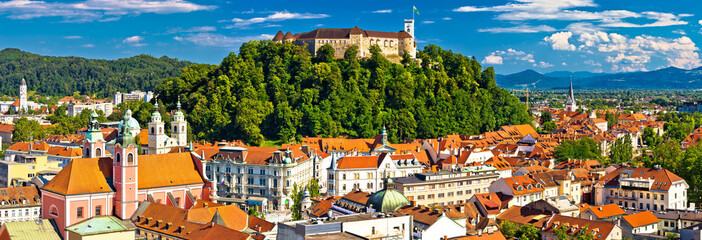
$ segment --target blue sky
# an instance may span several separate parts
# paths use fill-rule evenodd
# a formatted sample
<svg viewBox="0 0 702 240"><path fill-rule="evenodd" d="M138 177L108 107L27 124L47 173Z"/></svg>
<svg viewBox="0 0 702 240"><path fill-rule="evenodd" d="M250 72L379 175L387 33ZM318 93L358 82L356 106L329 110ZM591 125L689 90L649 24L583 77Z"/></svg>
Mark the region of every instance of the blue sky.
<svg viewBox="0 0 702 240"><path fill-rule="evenodd" d="M144 53L159 57L164 55L190 61L215 64L232 51L236 52L242 42L257 39L270 39L278 30L304 32L323 27L338 28L358 26L367 30L397 31L402 29L403 19L412 17L412 4L417 7L421 15L416 16L416 36L420 48L430 43L479 59L485 65L494 66L497 72L505 74L531 69L541 72L562 71L622 72L652 70L671 66L690 69L702 66L699 46L702 42L702 4L693 0L677 1L626 0L517 0L511 1L489 0L439 1L328 1L150 0L83 0L69 1L47 0L0 0L0 48L10 47L47 55L113 59Z"/></svg>

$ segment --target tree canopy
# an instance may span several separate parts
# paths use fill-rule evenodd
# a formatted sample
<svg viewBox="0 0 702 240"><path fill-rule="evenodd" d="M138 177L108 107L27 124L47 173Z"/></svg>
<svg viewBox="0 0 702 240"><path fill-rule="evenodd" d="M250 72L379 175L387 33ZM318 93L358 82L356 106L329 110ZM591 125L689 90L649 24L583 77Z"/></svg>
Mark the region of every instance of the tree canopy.
<svg viewBox="0 0 702 240"><path fill-rule="evenodd" d="M417 65L408 60L403 60L403 64L392 63L383 56L379 46L370 47L371 56L366 59L313 59L305 48L288 43L277 43L265 40L243 43L238 54L232 53L217 66L193 65L183 70L181 77L166 79L154 89L160 98L172 110L179 96L197 139L216 140L242 139L253 145L259 145L265 139L288 141L305 136L370 138L379 133L383 126L387 127L391 142L398 142L408 138L432 138L452 133L473 134L494 130L503 125L527 123L531 120L524 105L507 91L496 86L494 70L490 67L484 70L476 59L430 45L416 53L422 65Z"/></svg>

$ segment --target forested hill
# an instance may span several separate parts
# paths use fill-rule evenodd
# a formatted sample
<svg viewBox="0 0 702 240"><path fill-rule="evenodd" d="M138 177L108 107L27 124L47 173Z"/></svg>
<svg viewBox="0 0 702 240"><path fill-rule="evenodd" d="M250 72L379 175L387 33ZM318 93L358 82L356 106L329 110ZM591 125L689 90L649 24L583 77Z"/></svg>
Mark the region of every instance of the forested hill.
<svg viewBox="0 0 702 240"><path fill-rule="evenodd" d="M152 90L162 79L180 76L183 68L192 65L191 62L165 57L157 58L143 54L128 58L113 60L99 60L76 57L59 57L43 56L9 48L0 51L0 94L10 95L14 96L18 95L18 87L22 78L26 79L29 91L37 91L38 94L56 96L72 95L76 90L82 94L95 95L99 97L107 97L116 91L143 90Z"/></svg>
<svg viewBox="0 0 702 240"><path fill-rule="evenodd" d="M357 48L348 49L345 59L334 59L332 47L323 47L318 58L312 58L305 49L288 43L281 44L268 41L253 41L242 44L238 54L232 53L217 66L194 65L185 70L180 77L165 80L155 89L170 110L180 96L193 131L198 139L221 140L243 139L255 145L266 139L287 141L295 137L310 136L370 138L380 133L383 126L387 126L391 142L397 142L407 138L433 138L453 133L474 134L495 129L502 125L528 123L530 118L524 105L507 91L496 86L493 68L483 69L477 60L431 45L416 53L422 64L417 67L408 56L404 56L401 64L392 63L382 56L377 46L371 48L372 57L361 60L355 59Z"/></svg>

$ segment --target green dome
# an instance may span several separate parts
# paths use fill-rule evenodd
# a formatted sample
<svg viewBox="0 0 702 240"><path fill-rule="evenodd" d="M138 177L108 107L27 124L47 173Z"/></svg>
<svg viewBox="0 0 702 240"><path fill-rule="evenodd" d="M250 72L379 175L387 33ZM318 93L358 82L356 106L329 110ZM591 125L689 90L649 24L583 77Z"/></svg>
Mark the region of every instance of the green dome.
<svg viewBox="0 0 702 240"><path fill-rule="evenodd" d="M410 204L409 200L401 193L393 189L385 189L372 194L369 198L366 204L367 207L372 207L377 212L394 212L406 205Z"/></svg>

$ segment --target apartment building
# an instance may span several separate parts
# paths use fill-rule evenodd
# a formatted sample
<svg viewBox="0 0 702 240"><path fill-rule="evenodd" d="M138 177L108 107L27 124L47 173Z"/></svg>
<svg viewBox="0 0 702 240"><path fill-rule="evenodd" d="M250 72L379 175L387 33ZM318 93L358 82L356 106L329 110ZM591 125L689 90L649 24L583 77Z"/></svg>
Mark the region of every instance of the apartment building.
<svg viewBox="0 0 702 240"><path fill-rule="evenodd" d="M595 187L595 205L601 205L614 203L625 209L630 208L634 208L640 210L659 211L671 209L676 210L681 210L688 209L687 194L688 185L685 180L669 171L661 168L643 168L621 167L605 175Z"/></svg>
<svg viewBox="0 0 702 240"><path fill-rule="evenodd" d="M486 193L491 182L497 180L500 176L496 168L485 166L464 168L466 172L460 171L447 171L418 173L405 177L393 178L396 190L402 193L411 201L415 201L417 205L436 206L459 204L467 202L474 194Z"/></svg>

